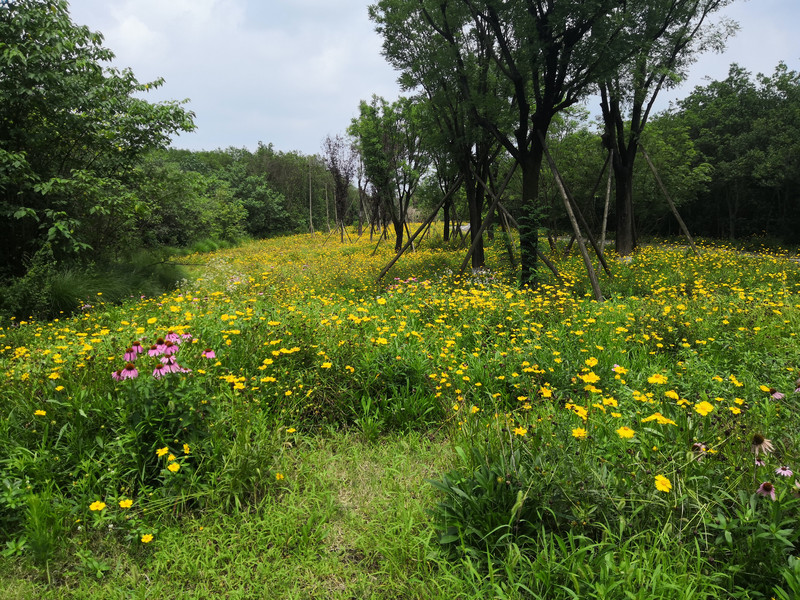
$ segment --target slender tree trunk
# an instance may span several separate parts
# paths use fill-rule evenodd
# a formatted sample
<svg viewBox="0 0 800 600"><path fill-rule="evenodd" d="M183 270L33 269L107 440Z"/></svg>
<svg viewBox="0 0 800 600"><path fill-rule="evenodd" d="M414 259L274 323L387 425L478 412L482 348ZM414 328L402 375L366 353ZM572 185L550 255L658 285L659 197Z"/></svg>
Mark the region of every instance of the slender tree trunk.
<svg viewBox="0 0 800 600"><path fill-rule="evenodd" d="M627 256L632 254L637 245L636 236L634 226L632 187L633 179L633 165L635 158L635 147L630 147L627 152L622 153L618 151L613 152L612 162L615 184L616 236L616 251L619 256Z"/></svg>

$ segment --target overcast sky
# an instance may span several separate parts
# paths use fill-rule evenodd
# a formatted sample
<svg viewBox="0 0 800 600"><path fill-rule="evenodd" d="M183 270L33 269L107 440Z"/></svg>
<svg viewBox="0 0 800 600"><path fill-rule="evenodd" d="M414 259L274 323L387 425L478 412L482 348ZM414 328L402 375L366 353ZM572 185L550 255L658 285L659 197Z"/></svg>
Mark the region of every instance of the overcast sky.
<svg viewBox="0 0 800 600"><path fill-rule="evenodd" d="M116 54L115 67L130 67L141 82L164 76L165 86L148 96L152 101L189 99L188 107L196 114L197 131L175 138L174 147L209 150L233 146L254 149L259 141L284 151L298 150L306 154L319 153L323 137L343 132L357 112L359 101L377 94L392 100L398 96L397 75L380 55L381 41L367 15L368 0L70 0L72 20L105 35L105 45ZM666 95L661 103L666 108L667 100L686 95L694 86L704 84L704 78L724 79L733 61L754 73L771 73L781 59L793 69L800 70L800 0L737 0L722 13L740 23L740 29L723 55L701 55L685 84ZM590 105L593 114L600 110Z"/></svg>

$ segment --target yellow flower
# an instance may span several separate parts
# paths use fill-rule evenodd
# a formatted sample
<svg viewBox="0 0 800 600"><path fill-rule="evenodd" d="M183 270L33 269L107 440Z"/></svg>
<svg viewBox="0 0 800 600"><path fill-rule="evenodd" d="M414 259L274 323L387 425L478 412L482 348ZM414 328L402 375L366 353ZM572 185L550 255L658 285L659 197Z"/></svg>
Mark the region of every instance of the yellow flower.
<svg viewBox="0 0 800 600"><path fill-rule="evenodd" d="M119 501L119 504L120 508L126 509L131 507L133 502L134 501L130 499L127 499Z"/></svg>
<svg viewBox="0 0 800 600"><path fill-rule="evenodd" d="M291 434L296 432L296 429L294 428L288 428L286 431Z"/></svg>
<svg viewBox="0 0 800 600"><path fill-rule="evenodd" d="M648 383L653 384L666 384L667 382L667 378L663 375L658 373L653 375L648 378Z"/></svg>
<svg viewBox="0 0 800 600"><path fill-rule="evenodd" d="M183 452L188 455L190 452L190 448L188 444L184 443L183 446Z"/></svg>
<svg viewBox="0 0 800 600"><path fill-rule="evenodd" d="M480 408L474 405L473 405L470 410L471 414L474 414L480 411Z"/></svg>
<svg viewBox="0 0 800 600"><path fill-rule="evenodd" d="M670 390L664 393L664 395L668 398L675 400L679 400L679 395L674 390Z"/></svg>
<svg viewBox="0 0 800 600"><path fill-rule="evenodd" d="M277 472L275 476L276 480L279 481L284 480L285 478L283 474L279 472Z"/></svg>
<svg viewBox="0 0 800 600"><path fill-rule="evenodd" d="M587 431L583 428L576 428L572 430L572 436L576 438L581 440L586 439L587 435Z"/></svg>
<svg viewBox="0 0 800 600"><path fill-rule="evenodd" d="M597 360L595 357L591 357L585 361L586 365L591 368L595 367L598 363L598 358Z"/></svg>
<svg viewBox="0 0 800 600"><path fill-rule="evenodd" d="M153 539L153 535L151 534L146 534L141 537L141 542L146 544L151 542Z"/></svg>
<svg viewBox="0 0 800 600"><path fill-rule="evenodd" d="M167 447L162 447L164 448L157 449L156 452L158 457L162 457L169 453L169 448Z"/></svg>
<svg viewBox="0 0 800 600"><path fill-rule="evenodd" d="M655 478L655 485L657 490L663 492L670 492L672 488L672 484L665 476L661 475L657 475Z"/></svg>
<svg viewBox="0 0 800 600"><path fill-rule="evenodd" d="M176 462L171 462L167 467L167 469L174 473L176 473L180 468L180 464Z"/></svg>
<svg viewBox="0 0 800 600"><path fill-rule="evenodd" d="M619 436L619 437L624 439L626 438L630 438L634 437L634 430L626 426L624 426L616 430L616 432Z"/></svg>
<svg viewBox="0 0 800 600"><path fill-rule="evenodd" d="M169 454L168 458L167 456L167 461L170 462L174 461L176 460L176 456L173 454Z"/></svg>
<svg viewBox="0 0 800 600"><path fill-rule="evenodd" d="M329 369L332 367L332 363L330 362L323 362L320 368Z"/></svg>
<svg viewBox="0 0 800 600"><path fill-rule="evenodd" d="M702 401L694 406L694 410L700 414L700 415L705 416L712 412L714 408L713 405L706 401Z"/></svg>
<svg viewBox="0 0 800 600"><path fill-rule="evenodd" d="M35 416L46 416L46 411L44 410L38 409L40 410L36 410L34 413Z"/></svg>
<svg viewBox="0 0 800 600"><path fill-rule="evenodd" d="M527 429L526 429L522 427L516 427L514 430L515 435L523 436L527 434Z"/></svg>
<svg viewBox="0 0 800 600"><path fill-rule="evenodd" d="M99 501L95 501L89 507L91 511L102 511L106 506L105 502Z"/></svg>
<svg viewBox="0 0 800 600"><path fill-rule="evenodd" d="M152 317L147 320L148 325L149 324L153 324L157 322L157 318L156 317Z"/></svg>
<svg viewBox="0 0 800 600"><path fill-rule="evenodd" d="M58 372L52 372L48 377L49 379L54 380L59 378L60 376Z"/></svg>

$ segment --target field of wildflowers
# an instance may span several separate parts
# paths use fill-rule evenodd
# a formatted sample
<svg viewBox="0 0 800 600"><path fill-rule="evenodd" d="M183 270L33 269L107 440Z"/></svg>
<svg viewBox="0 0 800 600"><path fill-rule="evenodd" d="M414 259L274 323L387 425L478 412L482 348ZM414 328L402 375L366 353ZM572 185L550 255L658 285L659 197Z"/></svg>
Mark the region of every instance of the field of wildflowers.
<svg viewBox="0 0 800 600"><path fill-rule="evenodd" d="M504 266L505 247L489 248L487 271L463 276L453 273L463 253L434 238L401 259L382 282L374 277L391 257L391 244L363 239L345 244L306 234L190 257L196 276L173 293L116 306L91 297L78 316L45 323L16 320L0 329L0 372L3 402L0 424L0 582L12 597L62 597L69 588L82 597L252 597L255 580L281 597L738 598L800 598L798 436L800 429L800 266L783 253L744 253L706 245L698 257L669 244L645 247L628 263L613 263L613 277L600 280L607 301L594 303L577 257L555 257L563 281L544 271L538 289L518 288ZM239 548L223 569L209 554L209 545L221 554Z"/></svg>

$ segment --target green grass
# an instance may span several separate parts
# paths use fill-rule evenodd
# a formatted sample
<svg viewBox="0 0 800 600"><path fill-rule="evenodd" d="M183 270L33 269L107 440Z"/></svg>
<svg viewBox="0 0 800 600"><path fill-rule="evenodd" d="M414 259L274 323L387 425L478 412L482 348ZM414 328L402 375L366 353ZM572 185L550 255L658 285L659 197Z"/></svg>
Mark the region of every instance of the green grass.
<svg viewBox="0 0 800 600"><path fill-rule="evenodd" d="M488 250L489 271L461 278L449 271L462 257L436 240L400 261L381 283L374 276L393 254L389 243L378 249L366 239L342 246L319 236L294 236L186 258L196 277L174 293L119 304L98 299L93 309L68 320L14 323L0 330L0 384L5 402L0 428L0 596L15 598L257 598L266 590L276 598L791 598L800 588L799 500L793 495L795 478L777 475L777 467L800 468L798 395L793 394L800 367L800 268L782 255L752 255L704 246L698 259L679 246L645 247L629 262L612 261L613 278L601 277L606 303L593 303L576 257L557 258L563 284L544 271L539 289L519 288L505 268L503 242ZM159 357L136 358L137 379L112 380L134 339L148 348L169 333L182 334L175 356L184 371L155 379L150 374ZM773 441L763 466L755 465L751 442L760 435ZM765 480L777 491L775 501L756 492Z"/></svg>

